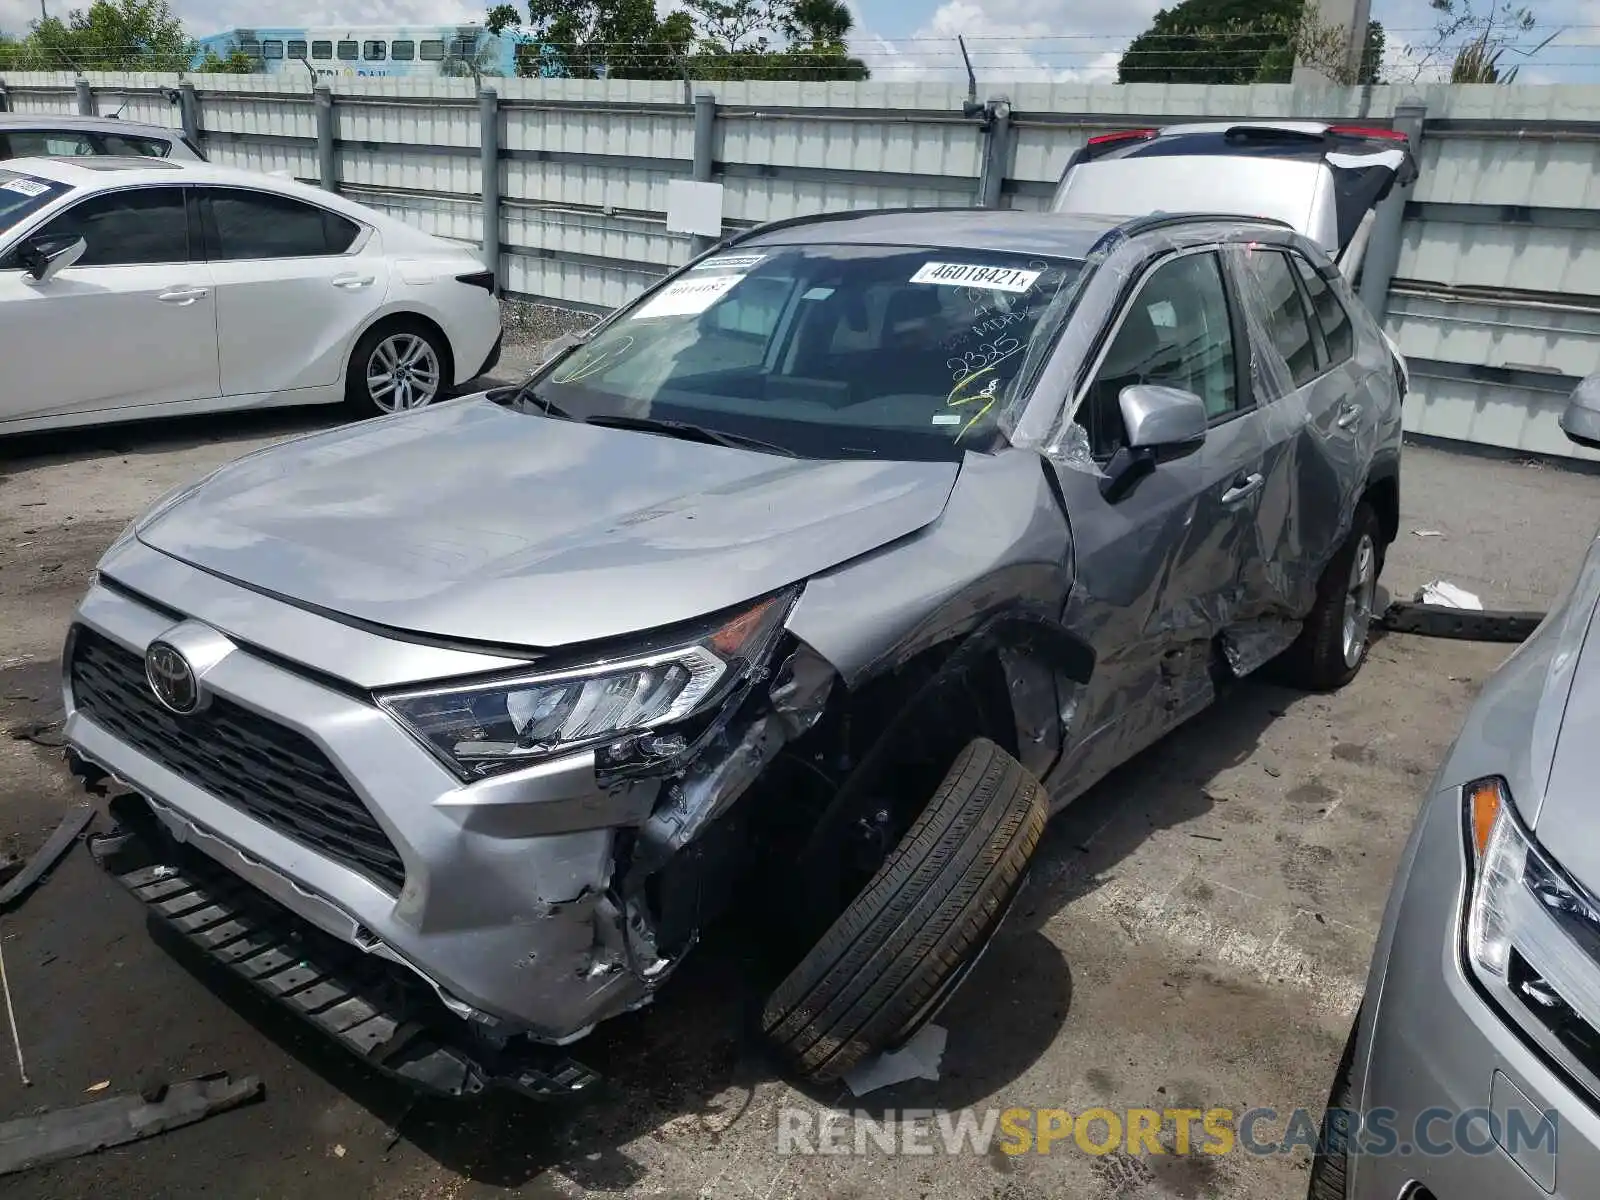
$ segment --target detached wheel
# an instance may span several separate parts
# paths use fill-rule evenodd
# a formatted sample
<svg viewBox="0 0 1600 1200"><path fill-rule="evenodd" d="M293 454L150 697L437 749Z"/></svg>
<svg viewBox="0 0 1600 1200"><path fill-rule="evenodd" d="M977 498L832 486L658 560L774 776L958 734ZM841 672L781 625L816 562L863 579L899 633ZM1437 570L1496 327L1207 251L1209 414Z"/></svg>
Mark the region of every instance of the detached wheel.
<svg viewBox="0 0 1600 1200"><path fill-rule="evenodd" d="M360 416L375 416L423 408L444 396L450 377L450 353L441 334L417 321L393 321L380 324L361 338L352 355L347 374L347 404Z"/></svg>
<svg viewBox="0 0 1600 1200"><path fill-rule="evenodd" d="M1326 568L1318 584L1316 602L1298 638L1280 661L1285 682L1313 691L1337 690L1355 678L1366 658L1375 605L1377 581L1382 564L1381 529L1375 512L1364 502L1356 507L1348 537Z"/></svg>
<svg viewBox="0 0 1600 1200"><path fill-rule="evenodd" d="M762 1017L762 1029L802 1077L819 1082L831 1081L873 1053L900 1045L934 1014L983 948L1016 893L1048 816L1048 801L1042 785L994 742L979 738L963 749L928 805L871 880L769 998Z"/></svg>

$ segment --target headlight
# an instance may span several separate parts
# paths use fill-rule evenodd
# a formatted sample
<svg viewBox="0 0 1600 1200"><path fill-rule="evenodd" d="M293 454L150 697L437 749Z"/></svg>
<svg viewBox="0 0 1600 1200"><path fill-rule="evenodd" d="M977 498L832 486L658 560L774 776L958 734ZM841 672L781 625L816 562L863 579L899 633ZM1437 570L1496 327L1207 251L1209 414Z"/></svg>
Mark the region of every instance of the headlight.
<svg viewBox="0 0 1600 1200"><path fill-rule="evenodd" d="M1507 976L1513 943L1547 970L1558 970L1571 956L1571 944L1559 928L1600 931L1600 912L1528 836L1515 816L1511 798L1503 779L1484 779L1464 787L1468 843L1475 866L1466 932L1467 957L1477 969L1501 979Z"/></svg>
<svg viewBox="0 0 1600 1200"><path fill-rule="evenodd" d="M463 778L477 778L522 766L547 757L672 726L717 703L753 667L765 662L794 597L792 592L757 603L671 647L576 667L470 684L379 695L378 703Z"/></svg>
<svg viewBox="0 0 1600 1200"><path fill-rule="evenodd" d="M1517 891L1521 889L1530 847L1513 814L1511 800L1502 780L1488 778L1469 785L1464 789L1469 847L1475 866L1466 933L1468 958L1481 970L1503 979L1508 967L1514 923L1513 905Z"/></svg>

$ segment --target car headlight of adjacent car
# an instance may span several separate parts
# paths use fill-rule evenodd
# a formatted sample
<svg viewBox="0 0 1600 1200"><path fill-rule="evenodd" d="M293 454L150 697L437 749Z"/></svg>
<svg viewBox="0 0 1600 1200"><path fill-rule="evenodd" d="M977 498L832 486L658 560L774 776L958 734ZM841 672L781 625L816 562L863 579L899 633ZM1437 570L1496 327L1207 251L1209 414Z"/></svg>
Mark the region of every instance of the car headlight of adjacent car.
<svg viewBox="0 0 1600 1200"><path fill-rule="evenodd" d="M788 592L762 600L663 646L573 667L469 683L381 694L378 703L454 771L466 779L479 778L585 748L666 730L715 707L749 674L768 660L796 593Z"/></svg>
<svg viewBox="0 0 1600 1200"><path fill-rule="evenodd" d="M1554 967L1570 956L1571 942L1558 931L1562 925L1600 931L1600 913L1534 842L1518 820L1507 785L1501 778L1487 778L1467 785L1463 790L1468 847L1474 865L1466 929L1466 953L1475 969L1501 980L1507 977L1514 943Z"/></svg>

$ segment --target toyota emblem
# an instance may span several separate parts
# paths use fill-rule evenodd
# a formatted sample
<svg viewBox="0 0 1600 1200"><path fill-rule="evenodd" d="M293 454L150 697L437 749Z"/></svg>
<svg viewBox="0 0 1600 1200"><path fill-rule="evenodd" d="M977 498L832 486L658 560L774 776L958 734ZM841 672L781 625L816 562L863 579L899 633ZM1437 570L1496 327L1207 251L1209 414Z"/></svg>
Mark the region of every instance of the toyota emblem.
<svg viewBox="0 0 1600 1200"><path fill-rule="evenodd" d="M165 708L180 715L194 714L201 706L202 696L198 679L190 663L181 652L169 643L159 641L151 643L145 654L145 667L148 682L154 695Z"/></svg>

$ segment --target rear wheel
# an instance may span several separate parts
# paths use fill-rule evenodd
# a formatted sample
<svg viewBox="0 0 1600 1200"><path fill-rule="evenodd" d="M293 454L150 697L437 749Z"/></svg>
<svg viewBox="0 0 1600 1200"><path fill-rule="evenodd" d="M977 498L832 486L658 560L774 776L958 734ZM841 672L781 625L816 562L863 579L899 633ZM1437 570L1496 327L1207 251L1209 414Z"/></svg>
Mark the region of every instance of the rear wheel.
<svg viewBox="0 0 1600 1200"><path fill-rule="evenodd" d="M992 741L977 738L962 751L928 805L865 887L770 997L762 1017L763 1030L803 1077L819 1082L833 1080L872 1053L901 1045L934 1015L984 947L1020 887L1025 867L1042 833L1049 809L1044 788L1024 767Z"/></svg>
<svg viewBox="0 0 1600 1200"><path fill-rule="evenodd" d="M450 353L440 333L418 321L392 321L380 325L361 337L352 355L347 374L347 403L362 417L419 409L445 396L450 378Z"/></svg>
<svg viewBox="0 0 1600 1200"><path fill-rule="evenodd" d="M1326 567L1318 585L1315 605L1306 619L1300 635L1280 662L1287 682L1312 690L1334 690L1350 682L1358 673L1367 656L1371 626L1375 616L1377 582L1383 559L1382 531L1375 512L1365 501L1357 505L1347 539Z"/></svg>

